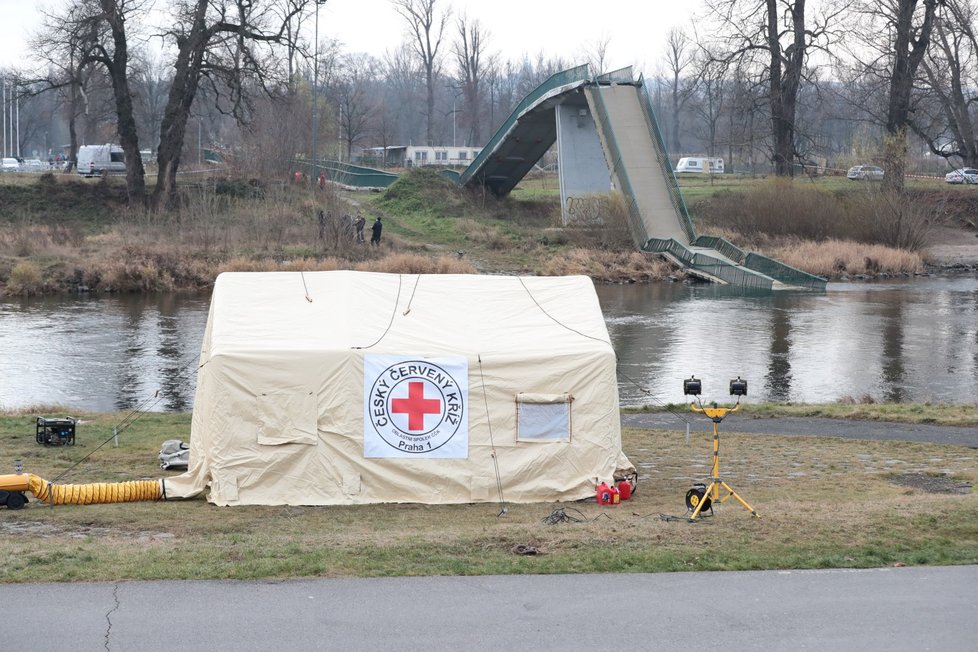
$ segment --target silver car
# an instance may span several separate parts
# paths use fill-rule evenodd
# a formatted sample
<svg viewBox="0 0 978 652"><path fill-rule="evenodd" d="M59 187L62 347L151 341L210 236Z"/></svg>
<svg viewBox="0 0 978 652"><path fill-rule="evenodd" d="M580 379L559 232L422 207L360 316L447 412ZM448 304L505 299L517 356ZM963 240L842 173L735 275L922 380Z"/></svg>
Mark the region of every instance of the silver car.
<svg viewBox="0 0 978 652"><path fill-rule="evenodd" d="M850 168L847 173L848 180L856 180L881 181L884 177L884 170L878 166L864 165L858 165Z"/></svg>
<svg viewBox="0 0 978 652"><path fill-rule="evenodd" d="M945 181L949 184L978 184L978 169L972 168L961 168L950 172L945 175Z"/></svg>

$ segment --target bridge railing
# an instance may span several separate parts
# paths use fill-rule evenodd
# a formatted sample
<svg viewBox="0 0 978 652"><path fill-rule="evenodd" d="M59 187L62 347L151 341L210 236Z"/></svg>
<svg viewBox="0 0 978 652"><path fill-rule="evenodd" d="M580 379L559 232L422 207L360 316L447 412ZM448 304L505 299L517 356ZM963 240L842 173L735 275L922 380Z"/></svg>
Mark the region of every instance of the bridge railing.
<svg viewBox="0 0 978 652"><path fill-rule="evenodd" d="M640 77L638 83L640 102L659 162L659 167L670 193L670 199L680 219L681 226L689 242L693 242L697 236L680 188L672 168L651 100L644 82L644 77Z"/></svg>
<svg viewBox="0 0 978 652"><path fill-rule="evenodd" d="M700 235L692 243L693 246L703 247L713 249L730 259L739 264L743 264L747 256L746 252L723 238L715 236Z"/></svg>
<svg viewBox="0 0 978 652"><path fill-rule="evenodd" d="M555 73L529 94L521 101L507 119L483 148L480 153L462 173L458 182L463 185L470 181L477 171L486 163L525 110L532 106L548 93L562 86L576 82L588 79L589 75L588 64L583 64L577 67Z"/></svg>
<svg viewBox="0 0 978 652"><path fill-rule="evenodd" d="M748 253L744 262L744 266L776 279L788 285L816 290L825 290L827 283L827 279L805 272L764 255L752 252Z"/></svg>
<svg viewBox="0 0 978 652"><path fill-rule="evenodd" d="M667 239L651 238L642 246L642 251L668 254L690 270L711 276L733 285L750 288L770 290L773 286L773 279L761 273L737 266L701 253L697 253L692 251L682 243L672 238Z"/></svg>
<svg viewBox="0 0 978 652"><path fill-rule="evenodd" d="M634 79L633 71L631 65L617 70L601 74L595 77L594 81L598 83L633 83Z"/></svg>
<svg viewBox="0 0 978 652"><path fill-rule="evenodd" d="M315 181L319 171L323 171L328 179L334 182L351 187L362 188L385 188L389 186L397 179L398 175L378 169L355 165L343 162L331 160L319 160L318 162L310 161L301 161L309 170L308 174L311 180Z"/></svg>

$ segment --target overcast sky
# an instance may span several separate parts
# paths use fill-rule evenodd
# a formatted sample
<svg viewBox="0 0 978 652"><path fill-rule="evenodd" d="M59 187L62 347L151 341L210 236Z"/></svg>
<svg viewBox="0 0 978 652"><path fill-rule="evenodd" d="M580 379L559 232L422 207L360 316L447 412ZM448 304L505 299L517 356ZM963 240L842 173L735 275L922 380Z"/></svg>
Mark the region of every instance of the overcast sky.
<svg viewBox="0 0 978 652"><path fill-rule="evenodd" d="M441 6L452 6L456 12L465 11L470 19L478 19L490 33L490 49L499 52L504 59L515 60L524 54L535 55L542 50L548 57L559 56L574 64L585 62L584 51L598 42L609 39L609 69L633 65L650 75L662 59L666 32L673 26L687 25L695 12L702 9L702 0L441 0ZM320 10L320 35L339 39L349 52L365 52L379 57L405 39L404 21L393 9L389 0L327 0ZM40 26L40 9L60 6L67 0L0 0L0 68L29 65L32 60L27 43L30 34ZM307 23L311 32L313 24L311 20Z"/></svg>

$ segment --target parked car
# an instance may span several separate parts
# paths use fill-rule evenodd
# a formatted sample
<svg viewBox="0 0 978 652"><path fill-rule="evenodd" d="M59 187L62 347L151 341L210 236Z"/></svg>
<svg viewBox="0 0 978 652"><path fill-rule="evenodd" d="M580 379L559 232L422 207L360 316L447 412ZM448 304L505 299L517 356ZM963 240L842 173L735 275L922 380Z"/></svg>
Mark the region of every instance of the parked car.
<svg viewBox="0 0 978 652"><path fill-rule="evenodd" d="M4 157L0 163L0 168L4 171L18 171L20 167L19 161L15 158L11 157Z"/></svg>
<svg viewBox="0 0 978 652"><path fill-rule="evenodd" d="M43 162L39 159L26 159L24 162L24 168L31 171L43 170L48 168L47 164Z"/></svg>
<svg viewBox="0 0 978 652"><path fill-rule="evenodd" d="M879 181L884 178L884 170L878 166L864 165L857 165L850 168L847 173L848 180L862 180Z"/></svg>
<svg viewBox="0 0 978 652"><path fill-rule="evenodd" d="M961 168L950 172L945 175L945 181L949 184L978 184L978 169L972 168Z"/></svg>

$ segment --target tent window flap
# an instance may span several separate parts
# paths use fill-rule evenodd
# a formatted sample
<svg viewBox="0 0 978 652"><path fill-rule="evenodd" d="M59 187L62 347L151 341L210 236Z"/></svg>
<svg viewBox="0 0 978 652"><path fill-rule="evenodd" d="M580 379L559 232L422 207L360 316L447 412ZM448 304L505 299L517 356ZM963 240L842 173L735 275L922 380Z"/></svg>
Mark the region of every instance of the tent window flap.
<svg viewBox="0 0 978 652"><path fill-rule="evenodd" d="M520 393L516 395L517 415L517 441L534 442L553 442L558 441L569 442L571 437L571 405L573 398L570 394L540 394Z"/></svg>
<svg viewBox="0 0 978 652"><path fill-rule="evenodd" d="M315 393L306 388L297 387L265 392L257 395L258 430L257 443L265 445L300 444L316 445L317 441L317 401Z"/></svg>

